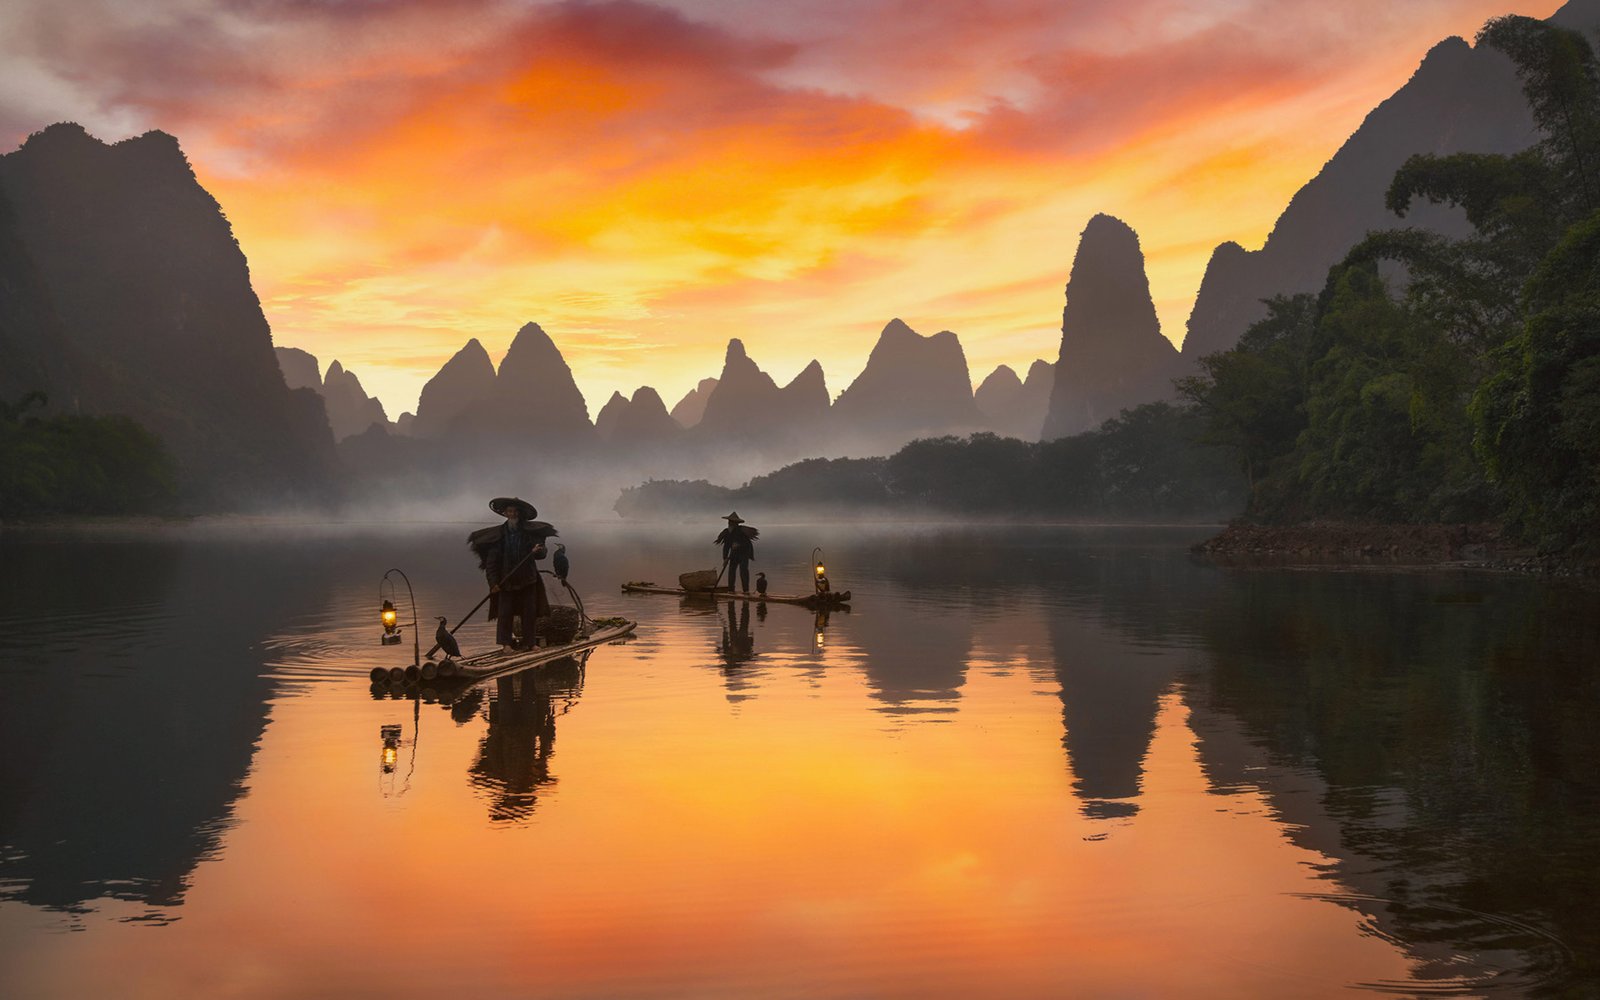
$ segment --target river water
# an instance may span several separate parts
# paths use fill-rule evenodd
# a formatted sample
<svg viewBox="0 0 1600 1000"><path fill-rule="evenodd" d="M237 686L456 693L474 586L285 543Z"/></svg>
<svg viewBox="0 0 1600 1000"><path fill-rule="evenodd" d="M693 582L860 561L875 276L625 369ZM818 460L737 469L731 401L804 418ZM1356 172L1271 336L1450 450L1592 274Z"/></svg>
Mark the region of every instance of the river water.
<svg viewBox="0 0 1600 1000"><path fill-rule="evenodd" d="M393 566L409 574L421 618L462 615L483 593L461 524L297 527L240 522L167 529L0 534L0 995L8 997L1047 997L1594 996L1600 982L1600 598L1551 581L1455 571L1223 569L1187 555L1205 530L764 525L757 561L779 593L806 588L814 545L853 605L822 620L800 607L621 594L617 585L714 565L716 521L702 528L562 525L588 613L637 619L635 639L468 691L374 692L369 669L410 662L411 645L379 646L379 578ZM480 616L459 633L469 653L493 641Z"/></svg>

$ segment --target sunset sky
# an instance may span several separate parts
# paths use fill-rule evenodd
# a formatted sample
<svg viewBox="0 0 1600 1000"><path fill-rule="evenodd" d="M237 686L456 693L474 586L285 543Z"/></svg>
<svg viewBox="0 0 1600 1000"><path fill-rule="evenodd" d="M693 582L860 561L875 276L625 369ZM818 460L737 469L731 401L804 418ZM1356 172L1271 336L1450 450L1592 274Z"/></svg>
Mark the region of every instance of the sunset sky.
<svg viewBox="0 0 1600 1000"><path fill-rule="evenodd" d="M920 332L956 331L977 382L998 364L1056 358L1063 290L1080 231L1096 211L1118 215L1140 234L1163 331L1177 343L1212 247L1227 239L1258 248L1289 198L1444 36L1471 36L1490 15L1550 15L1558 0L996 0L962 3L892 0L509 2L505 0L5 0L0 5L0 138L7 150L49 123L74 119L108 142L156 128L177 135L202 182L231 218L277 342L352 368L396 417L449 355L476 336L497 361L522 323L535 320L557 341L595 414L612 391L653 384L670 406L700 378L719 373L727 338L742 337L755 361L784 383L816 356L835 395L858 374L882 325L898 315Z"/></svg>

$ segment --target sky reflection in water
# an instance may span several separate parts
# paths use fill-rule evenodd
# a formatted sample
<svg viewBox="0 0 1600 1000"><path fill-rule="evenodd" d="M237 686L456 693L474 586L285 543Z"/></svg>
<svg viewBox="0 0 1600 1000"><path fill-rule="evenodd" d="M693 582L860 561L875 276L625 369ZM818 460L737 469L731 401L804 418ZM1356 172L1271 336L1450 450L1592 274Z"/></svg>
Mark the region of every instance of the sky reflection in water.
<svg viewBox="0 0 1600 1000"><path fill-rule="evenodd" d="M564 535L589 612L638 618L634 640L466 692L397 699L368 691L369 667L404 662L411 646L377 646L377 578L394 564L411 574L422 620L461 614L482 595L461 524L379 534L234 526L147 536L3 537L0 663L0 991L8 995L434 995L449 989L536 996L881 995L1325 996L1356 990L1469 996L1594 985L1595 779L1594 597L1534 581L1443 573L1222 571L1186 557L1195 530L765 528L758 559L780 592L803 588L812 545L828 547L831 577L857 599L823 621L802 608L618 594L615 584L714 564L710 531L571 526ZM459 633L468 652L493 641L481 619Z"/></svg>

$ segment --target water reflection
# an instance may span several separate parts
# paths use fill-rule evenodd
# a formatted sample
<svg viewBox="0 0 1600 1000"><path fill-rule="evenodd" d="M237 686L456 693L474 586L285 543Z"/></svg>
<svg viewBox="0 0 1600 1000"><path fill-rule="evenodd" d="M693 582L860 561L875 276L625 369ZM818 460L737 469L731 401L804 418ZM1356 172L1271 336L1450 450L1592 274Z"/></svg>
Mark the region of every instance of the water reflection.
<svg viewBox="0 0 1600 1000"><path fill-rule="evenodd" d="M420 713L421 699L416 699L414 706L412 735L409 739L404 736L404 727L396 722L380 725L379 787L384 797L403 795L410 789L410 783L415 771L416 755L420 725ZM408 751L403 778L399 776L402 751Z"/></svg>
<svg viewBox="0 0 1600 1000"><path fill-rule="evenodd" d="M755 646L750 624L751 609L749 600L730 601L726 605L726 619L717 648L718 653L727 668L731 670L755 657ZM737 619L734 612L736 604L738 608Z"/></svg>
<svg viewBox="0 0 1600 1000"><path fill-rule="evenodd" d="M590 612L640 618L640 641L567 662L455 691L419 688L413 701L367 697L374 571L400 561L417 583L421 618L470 607L482 588L452 528L414 539L249 546L234 541L3 553L0 668L0 994L103 994L129 973L173 994L231 975L244 951L271 942L275 977L254 994L516 995L536 961L542 995L969 995L1328 996L1356 987L1392 995L1595 995L1600 951L1600 776L1600 617L1595 596L1534 581L1459 576L1219 571L1191 561L1173 540L1017 528L823 539L852 560L853 613L585 593ZM605 580L668 574L682 547L656 537L647 545L585 545L585 571ZM504 891L505 857L562 856L533 894ZM186 918L151 934L106 926L138 909L97 898L181 910ZM762 552L775 579L807 558L813 539L787 547L777 530ZM86 613L68 567L93 559L107 567ZM39 908L105 909L75 918L86 934L52 936ZM444 845L453 849L451 866L409 865L399 893L394 862ZM416 959L374 964L365 947L377 939ZM489 644L489 625L471 622L463 644ZM230 590L241 564L264 586Z"/></svg>
<svg viewBox="0 0 1600 1000"><path fill-rule="evenodd" d="M1124 818L1137 814L1144 759L1155 731L1161 696L1171 687L1178 673L1177 658L1162 652L1131 649L1116 636L1079 619L1060 615L1051 621L1050 633L1055 646L1055 676L1059 686L1064 732L1062 739L1074 775L1073 788L1087 817L1103 819Z"/></svg>
<svg viewBox="0 0 1600 1000"><path fill-rule="evenodd" d="M1213 661L1196 703L1211 718L1196 729L1213 786L1224 795L1245 787L1264 790L1289 835L1329 854L1327 877L1345 887L1344 897L1371 914L1378 929L1418 951L1422 977L1448 984L1459 979L1463 955L1476 955L1471 989L1560 994L1597 981L1600 917L1591 903L1600 885L1600 780L1592 764L1600 758L1600 731L1592 724L1600 710L1600 624L1593 593L1499 578L1390 574L1351 580L1348 575L1258 572L1230 575L1227 593L1207 617L1206 641ZM1265 754L1256 768L1242 767L1241 742Z"/></svg>
<svg viewBox="0 0 1600 1000"><path fill-rule="evenodd" d="M881 712L893 716L953 716L959 709L960 690L965 682L972 644L971 618L950 613L944 602L925 599L921 594L908 594L898 607L870 607L870 601L859 598L850 618L849 639L857 653L857 660Z"/></svg>
<svg viewBox="0 0 1600 1000"><path fill-rule="evenodd" d="M556 719L572 709L581 693L589 650L578 656L552 661L536 668L495 678L493 694L484 710L488 726L470 770L472 785L489 798L489 818L496 823L524 821L533 814L541 790L556 783L549 764L555 749Z"/></svg>
<svg viewBox="0 0 1600 1000"><path fill-rule="evenodd" d="M0 898L81 913L97 898L112 898L165 908L182 904L197 863L216 854L265 725L272 682L264 676L263 640L277 624L327 602L326 576L301 552L293 566L280 559L262 559L262 545L221 543L201 551L179 545L111 539L68 547L7 538L0 553L0 676L7 688L0 715Z"/></svg>

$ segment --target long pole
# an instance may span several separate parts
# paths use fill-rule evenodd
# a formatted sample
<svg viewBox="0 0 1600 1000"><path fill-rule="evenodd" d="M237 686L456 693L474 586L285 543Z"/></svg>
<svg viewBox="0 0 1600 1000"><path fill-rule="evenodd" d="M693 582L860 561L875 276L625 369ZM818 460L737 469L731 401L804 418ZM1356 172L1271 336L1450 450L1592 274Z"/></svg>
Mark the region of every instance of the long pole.
<svg viewBox="0 0 1600 1000"><path fill-rule="evenodd" d="M495 590L491 589L472 609L459 619L456 625L448 630L452 636L467 621L493 596ZM533 556L535 550L531 549L524 557L508 571L502 574L502 581L514 573ZM440 645L436 642L430 649L427 656L431 658L433 654L440 649Z"/></svg>

